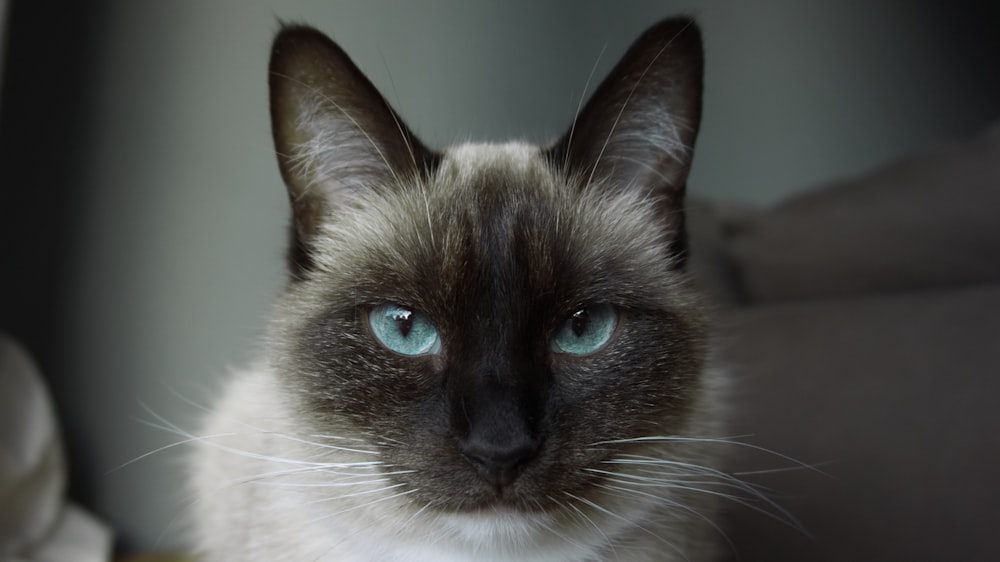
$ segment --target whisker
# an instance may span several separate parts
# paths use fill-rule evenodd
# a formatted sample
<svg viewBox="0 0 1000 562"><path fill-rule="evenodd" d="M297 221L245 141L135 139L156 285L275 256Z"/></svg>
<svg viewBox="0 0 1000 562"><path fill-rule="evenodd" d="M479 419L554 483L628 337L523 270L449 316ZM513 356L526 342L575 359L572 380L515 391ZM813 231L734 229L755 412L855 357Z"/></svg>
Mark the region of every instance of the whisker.
<svg viewBox="0 0 1000 562"><path fill-rule="evenodd" d="M567 138L563 164L563 170L568 169L572 144L578 119L592 81L601 60L604 55L607 48L607 43L605 43L593 64L580 96Z"/></svg>
<svg viewBox="0 0 1000 562"><path fill-rule="evenodd" d="M433 506L434 502L432 501L426 503L418 510L405 521L400 525L403 527L407 527L423 513L428 510Z"/></svg>
<svg viewBox="0 0 1000 562"><path fill-rule="evenodd" d="M336 468L339 463L329 463L312 461L298 460L262 454L244 450L219 443L213 440L222 437L227 437L240 435L239 433L225 434L213 436L196 436L165 419L143 403L139 403L143 408L164 425L148 424L174 433L185 438L185 443L199 442L207 444L216 448L242 457L283 464L297 465L312 468ZM324 446L282 434L273 432L262 431L257 433L284 438L317 446ZM368 454L379 454L376 452L329 446L328 447L338 451Z"/></svg>
<svg viewBox="0 0 1000 562"><path fill-rule="evenodd" d="M311 505L324 503L341 501L345 499L375 494L405 486L401 483L379 488L371 489L335 496L321 498L302 503L301 505ZM350 511L356 508L351 508L329 515L331 516ZM400 495L398 493L394 496L390 496L382 499L386 499Z"/></svg>
<svg viewBox="0 0 1000 562"><path fill-rule="evenodd" d="M372 455L379 455L378 451L372 451L361 449L345 447L320 443L284 433L261 429L242 421L236 421L241 425L253 430L255 434L275 436L284 439L320 448L338 451ZM140 419L136 419L140 423L194 440L199 438L175 424L166 420L145 403L140 401L139 405L149 414L155 418L160 424ZM361 438L335 436L320 434L313 434L308 437L337 440L364 442ZM220 434L219 437L240 435L238 432L229 434ZM188 401L188 403L197 406L194 402ZM180 398L184 399L183 395L177 394Z"/></svg>
<svg viewBox="0 0 1000 562"><path fill-rule="evenodd" d="M630 483L639 486L646 486L655 487L667 484L677 484L692 485L709 484L751 492L751 487L753 493L761 493L760 486L737 479L722 473L718 474L704 473L668 473L669 476L677 476L681 478L667 478L642 476L626 473L620 473L589 468L584 471L611 477L627 479ZM691 480L683 477L702 478L706 476L716 476L717 480ZM662 474L655 471L646 471L661 476Z"/></svg>
<svg viewBox="0 0 1000 562"><path fill-rule="evenodd" d="M733 476L746 476L765 475L799 471L805 467L799 466L792 466L790 467L782 467L766 469L761 469L742 471L733 472ZM828 466L836 463L836 461L823 461L811 463L808 466L817 468L821 466ZM833 476L828 474L829 473L821 472L825 475L833 478Z"/></svg>
<svg viewBox="0 0 1000 562"><path fill-rule="evenodd" d="M614 492L623 492L632 495L638 495L652 499L680 509L704 521L717 532L734 552L736 551L735 545L731 540L727 533L714 521L711 518L699 511L678 501L668 498L619 486L596 485L596 487Z"/></svg>
<svg viewBox="0 0 1000 562"><path fill-rule="evenodd" d="M355 437L346 437L333 435L323 434L310 434L309 437L321 439L342 440L346 441L350 441L365 442L365 440L361 438Z"/></svg>
<svg viewBox="0 0 1000 562"><path fill-rule="evenodd" d="M687 466L698 470L703 475L710 475L719 478L719 482L695 482L676 480L662 480L658 482L654 479L613 472L594 470L609 477L608 481L628 486L631 493L644 495L647 493L630 487L638 486L647 487L659 487L707 494L725 499L744 506L778 521L807 536L812 536L805 527L792 513L770 498L755 485L745 482L716 469L675 461L658 460L658 464ZM701 487L698 485L711 485L743 491L749 494L750 498ZM762 502L769 510L753 503L755 501Z"/></svg>
<svg viewBox="0 0 1000 562"><path fill-rule="evenodd" d="M390 482L389 476L414 473L412 470L380 473L375 477L371 474L352 474L337 472L331 472L318 468L309 468L296 471L284 471L280 473L266 473L239 481L243 483L258 480L268 479L280 476L286 476L294 474L313 473L319 473L323 475L339 476L339 480L315 482L263 482L263 485L278 487L322 488L326 487L333 488L339 487L358 486L369 484L379 484Z"/></svg>
<svg viewBox="0 0 1000 562"><path fill-rule="evenodd" d="M379 451L372 451L317 443L292 436L287 434L274 432L262 432L262 433L279 437L291 441L314 446L336 451L370 455L379 455Z"/></svg>
<svg viewBox="0 0 1000 562"><path fill-rule="evenodd" d="M391 108L389 112L397 128L397 130L408 152L414 170L418 171L418 164L410 138L403 124L395 111L394 112ZM384 55L379 48L379 53L381 58L395 98L398 105L399 97L395 82Z"/></svg>
<svg viewBox="0 0 1000 562"><path fill-rule="evenodd" d="M186 445L206 439L238 435L235 433L225 433L210 436L194 437L188 438L162 446L142 454L110 469L105 472L103 476L107 476L123 469L133 464L151 456L182 445ZM153 424L153 427L162 427ZM136 421L142 422L141 419Z"/></svg>
<svg viewBox="0 0 1000 562"><path fill-rule="evenodd" d="M568 492L563 492L563 494L578 502L582 503L597 511L624 522L631 527L637 528L655 538L660 542L680 555L686 560L689 560L681 549L663 537L651 531L644 526L636 524L636 522L617 514L602 506L591 501Z"/></svg>
<svg viewBox="0 0 1000 562"><path fill-rule="evenodd" d="M609 538L601 527L579 507L571 503L565 503L559 502L560 504L570 508L582 521L590 526L604 538L606 542L610 542Z"/></svg>
<svg viewBox="0 0 1000 562"><path fill-rule="evenodd" d="M733 445L772 455L792 463L800 467L820 474L829 477L830 475L820 470L815 466L768 448L728 438L714 438L667 436L645 436L643 437L611 440L592 443L590 446L638 443L684 443Z"/></svg>
<svg viewBox="0 0 1000 562"><path fill-rule="evenodd" d="M414 493L418 491L418 489L413 489L376 499L370 502L335 512L324 514L324 515L309 522L309 523L313 523L354 511L366 508L385 501L388 501ZM382 491L388 488L377 490L375 492ZM392 487L403 486L401 484Z"/></svg>

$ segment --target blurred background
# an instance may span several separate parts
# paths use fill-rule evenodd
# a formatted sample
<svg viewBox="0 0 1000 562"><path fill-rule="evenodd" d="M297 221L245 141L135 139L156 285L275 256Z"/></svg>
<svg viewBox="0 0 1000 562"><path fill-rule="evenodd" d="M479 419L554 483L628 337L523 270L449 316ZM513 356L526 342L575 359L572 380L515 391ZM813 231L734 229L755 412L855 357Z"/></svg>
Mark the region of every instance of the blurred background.
<svg viewBox="0 0 1000 562"><path fill-rule="evenodd" d="M683 12L695 16L703 27L707 65L704 119L689 188L696 196L763 206L829 180L850 177L931 142L973 134L1000 116L1000 2L983 0L900 0L805 2L799 0L610 2L592 0L471 2L457 0L141 1L42 2L13 0L5 5L0 106L0 329L14 335L34 353L48 379L62 421L71 469L71 496L113 526L125 551L180 545L178 517L187 498L181 489L183 446L144 455L178 441L177 435L148 426L156 415L193 430L201 413L194 404L208 404L226 373L251 358L271 301L284 279L282 255L289 212L270 142L266 78L269 43L281 20L311 23L330 34L346 49L419 135L434 147L465 140L551 139L568 127L593 67L600 78L644 28L663 17Z"/></svg>

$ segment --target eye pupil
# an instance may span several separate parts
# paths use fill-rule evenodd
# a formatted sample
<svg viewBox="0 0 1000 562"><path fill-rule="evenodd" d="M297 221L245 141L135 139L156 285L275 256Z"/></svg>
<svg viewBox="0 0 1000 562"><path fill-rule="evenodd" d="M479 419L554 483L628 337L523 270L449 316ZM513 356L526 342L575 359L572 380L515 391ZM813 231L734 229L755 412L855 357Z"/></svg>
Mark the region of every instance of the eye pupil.
<svg viewBox="0 0 1000 562"><path fill-rule="evenodd" d="M412 311L406 310L399 310L394 314L394 318L398 331L403 338L407 338L412 330L413 324L413 315Z"/></svg>
<svg viewBox="0 0 1000 562"><path fill-rule="evenodd" d="M573 314L571 318L571 328L576 337L581 337L586 333L589 323L589 314L586 309L582 309Z"/></svg>
<svg viewBox="0 0 1000 562"><path fill-rule="evenodd" d="M592 354L602 349L612 337L618 322L618 312L613 306L606 304L595 304L580 309L570 315L552 337L551 344L554 351L571 355L583 356Z"/></svg>
<svg viewBox="0 0 1000 562"><path fill-rule="evenodd" d="M382 304L371 309L368 314L368 323L372 334L379 343L390 350L403 355L412 356L433 354L440 352L440 339L437 329L426 315L402 306L391 304Z"/></svg>

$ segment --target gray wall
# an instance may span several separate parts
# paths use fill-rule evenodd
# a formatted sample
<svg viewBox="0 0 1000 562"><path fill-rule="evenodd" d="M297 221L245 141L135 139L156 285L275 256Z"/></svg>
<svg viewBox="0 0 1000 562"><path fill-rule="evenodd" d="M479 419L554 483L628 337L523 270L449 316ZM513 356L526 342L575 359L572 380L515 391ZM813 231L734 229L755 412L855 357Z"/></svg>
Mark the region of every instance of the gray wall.
<svg viewBox="0 0 1000 562"><path fill-rule="evenodd" d="M176 516L186 500L179 490L183 447L168 448L120 468L115 467L179 440L177 436L145 424L159 416L190 429L225 373L251 357L272 297L280 287L287 209L269 140L265 67L276 18L313 23L336 37L415 129L433 146L468 139L551 138L568 125L595 61L600 76L644 27L668 13L689 12L702 21L707 51L706 116L689 188L697 195L766 204L811 185L860 172L932 140L972 133L1000 115L1000 50L993 33L1000 21L995 2L854 1L813 3L790 0L747 2L452 1L146 2L119 0L93 4L87 77L74 103L83 112L63 159L74 161L73 172L54 179L73 203L58 237L59 265L9 249L33 243L24 236L47 218L42 199L3 209L5 219L24 227L6 233L5 263L37 265L15 295L5 291L3 328L37 342L64 420L75 470L74 494L117 527L127 547L178 544ZM14 163L22 155L44 162L45 145L10 141L15 151L0 170L4 189L40 180ZM23 95L8 105L5 88L4 138L12 139L12 112L43 111ZM40 296L31 276L60 276L57 286ZM52 332L28 329L43 321L33 302L45 303L45 323L59 326ZM31 20L13 12L11 26ZM58 51L46 67L58 69ZM65 55L84 47L69 43Z"/></svg>

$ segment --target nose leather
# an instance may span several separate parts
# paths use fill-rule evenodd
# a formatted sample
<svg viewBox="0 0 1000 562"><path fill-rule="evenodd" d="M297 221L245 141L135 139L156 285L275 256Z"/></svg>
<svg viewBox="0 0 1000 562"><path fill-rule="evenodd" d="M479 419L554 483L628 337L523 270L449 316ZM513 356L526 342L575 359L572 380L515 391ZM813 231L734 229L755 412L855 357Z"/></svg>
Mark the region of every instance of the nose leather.
<svg viewBox="0 0 1000 562"><path fill-rule="evenodd" d="M498 431L487 432L483 431L472 432L460 445L460 452L476 469L483 478L493 485L499 488L507 487L516 480L525 464L536 456L539 448L539 441L527 432L512 429L508 427Z"/></svg>

